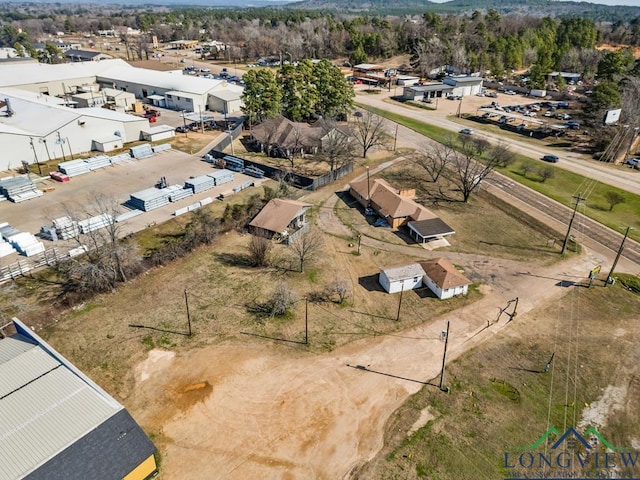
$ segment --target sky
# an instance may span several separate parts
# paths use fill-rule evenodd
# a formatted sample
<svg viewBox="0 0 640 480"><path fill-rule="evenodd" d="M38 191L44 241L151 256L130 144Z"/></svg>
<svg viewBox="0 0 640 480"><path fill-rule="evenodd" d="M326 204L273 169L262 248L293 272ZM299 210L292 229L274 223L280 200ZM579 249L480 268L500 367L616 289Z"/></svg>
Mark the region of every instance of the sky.
<svg viewBox="0 0 640 480"><path fill-rule="evenodd" d="M606 5L620 5L633 6L640 7L640 0L581 0L590 3L594 3ZM430 0L436 3L442 3L449 0Z"/></svg>

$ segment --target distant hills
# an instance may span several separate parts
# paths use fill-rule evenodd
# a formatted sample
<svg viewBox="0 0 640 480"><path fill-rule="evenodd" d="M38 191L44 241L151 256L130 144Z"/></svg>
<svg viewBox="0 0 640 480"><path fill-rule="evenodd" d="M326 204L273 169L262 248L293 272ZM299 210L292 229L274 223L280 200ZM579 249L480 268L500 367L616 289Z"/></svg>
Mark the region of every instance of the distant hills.
<svg viewBox="0 0 640 480"><path fill-rule="evenodd" d="M503 15L516 13L525 15L544 16L579 16L599 20L628 19L640 16L640 6L613 6L583 2L548 0L453 0L442 3L437 3L426 0L303 0L298 2L287 4L287 8L318 10L337 10L342 12L380 14L403 14L432 12L446 14L457 14L470 13L477 10L484 11L493 8Z"/></svg>
<svg viewBox="0 0 640 480"><path fill-rule="evenodd" d="M87 0L36 0L32 3L63 4L126 5L130 7L141 7L147 5L208 7L221 8L273 7L278 8L310 10L335 11L343 13L381 15L412 15L430 12L445 14L468 14L474 11L484 11L493 8L503 15L514 14L541 16L578 16L599 21L627 20L640 17L640 6L615 6L573 1L543 0L451 0L442 4L426 0L304 0L300 1L282 0Z"/></svg>

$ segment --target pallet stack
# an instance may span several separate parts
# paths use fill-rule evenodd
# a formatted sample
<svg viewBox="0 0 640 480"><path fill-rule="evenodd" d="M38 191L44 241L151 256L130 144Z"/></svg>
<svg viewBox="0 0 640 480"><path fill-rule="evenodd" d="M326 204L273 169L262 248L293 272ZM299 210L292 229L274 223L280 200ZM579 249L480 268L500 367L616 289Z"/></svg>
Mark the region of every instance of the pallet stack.
<svg viewBox="0 0 640 480"><path fill-rule="evenodd" d="M110 162L113 164L119 163L131 159L131 155L128 153L120 153L122 154L115 155L110 157Z"/></svg>
<svg viewBox="0 0 640 480"><path fill-rule="evenodd" d="M151 144L143 144L138 146L132 147L130 149L131 156L136 159L142 159L150 157L154 155L154 153Z"/></svg>
<svg viewBox="0 0 640 480"><path fill-rule="evenodd" d="M81 159L79 160L75 160L64 162L58 164L58 170L63 173L70 177L76 176L90 172L90 165L85 162L85 161Z"/></svg>
<svg viewBox="0 0 640 480"><path fill-rule="evenodd" d="M9 177L0 180L0 193L12 202L17 203L34 198L36 198L43 195L43 192L38 189L32 180L31 180L26 176L19 176L15 177Z"/></svg>
<svg viewBox="0 0 640 480"><path fill-rule="evenodd" d="M169 203L169 189L158 189L154 187L130 194L128 204L134 208L144 211L150 211L161 207Z"/></svg>
<svg viewBox="0 0 640 480"><path fill-rule="evenodd" d="M185 188L189 188L192 189L194 194L198 194L199 193L215 187L216 186L215 179L207 175L197 177L193 178L185 182Z"/></svg>
<svg viewBox="0 0 640 480"><path fill-rule="evenodd" d="M104 228L113 223L113 218L108 214L104 213L84 220L79 221L78 223L81 233L86 234L90 233L97 230Z"/></svg>
<svg viewBox="0 0 640 480"><path fill-rule="evenodd" d="M177 185L168 188L173 188L169 195L169 199L171 202L175 202L193 195L193 190L190 188L185 188L179 185Z"/></svg>
<svg viewBox="0 0 640 480"><path fill-rule="evenodd" d="M157 145L152 147L153 152L156 153L157 153L171 149L172 147L170 143L165 143L163 144Z"/></svg>
<svg viewBox="0 0 640 480"><path fill-rule="evenodd" d="M45 250L44 244L37 239L33 234L26 232L21 232L10 236L7 240L18 252L28 257L34 255L44 252Z"/></svg>
<svg viewBox="0 0 640 480"><path fill-rule="evenodd" d="M15 250L12 245L4 240L4 239L0 238L0 258L11 254L15 252Z"/></svg>
<svg viewBox="0 0 640 480"><path fill-rule="evenodd" d="M208 174L206 175L214 179L216 187L217 186L234 181L234 175L232 171L226 169L222 169Z"/></svg>
<svg viewBox="0 0 640 480"><path fill-rule="evenodd" d="M92 157L84 160L88 165L91 171L106 167L111 165L111 160L109 156L103 155Z"/></svg>
<svg viewBox="0 0 640 480"><path fill-rule="evenodd" d="M59 239L66 240L76 238L80 235L80 230L77 221L73 220L67 216L59 218L53 220L53 226L57 233Z"/></svg>
<svg viewBox="0 0 640 480"><path fill-rule="evenodd" d="M264 178L265 172L262 170L252 165L251 165L247 167L246 167L244 171L245 174L256 178Z"/></svg>
<svg viewBox="0 0 640 480"><path fill-rule="evenodd" d="M237 172L243 172L244 168L244 160L236 157L230 156L223 157L224 164L226 169Z"/></svg>

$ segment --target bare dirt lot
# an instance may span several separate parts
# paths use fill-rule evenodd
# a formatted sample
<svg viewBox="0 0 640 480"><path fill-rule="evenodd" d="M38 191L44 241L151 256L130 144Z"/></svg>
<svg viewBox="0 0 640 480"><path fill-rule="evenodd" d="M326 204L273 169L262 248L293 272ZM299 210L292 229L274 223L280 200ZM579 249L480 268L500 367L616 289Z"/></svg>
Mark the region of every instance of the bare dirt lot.
<svg viewBox="0 0 640 480"><path fill-rule="evenodd" d="M496 312L509 298L489 291L484 300L418 327L393 334L365 338L324 354L312 345L308 350L284 344L277 345L255 338L225 343L178 355L154 366L145 363L146 380L139 375L130 398L132 411L149 430L159 433L158 441L163 453L163 478L206 479L215 471L218 478L318 478L329 479L342 478L356 465L371 458L380 449L385 421L408 397L437 376L443 345L439 338L446 319L451 321L450 359L454 358L474 344L492 335L506 325L506 316L487 329L487 323L496 321ZM528 322L528 311L564 294L564 288L557 286L559 280L580 277L590 260L581 258L546 270L534 270L525 275L509 270L503 273L512 277L511 296L523 295L517 322Z"/></svg>

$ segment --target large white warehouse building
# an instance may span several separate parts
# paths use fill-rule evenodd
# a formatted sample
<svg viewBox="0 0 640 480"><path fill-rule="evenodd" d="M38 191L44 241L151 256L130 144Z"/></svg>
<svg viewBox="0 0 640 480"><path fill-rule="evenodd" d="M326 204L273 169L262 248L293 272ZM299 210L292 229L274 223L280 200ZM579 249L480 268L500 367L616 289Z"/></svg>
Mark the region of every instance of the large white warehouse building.
<svg viewBox="0 0 640 480"><path fill-rule="evenodd" d="M137 99L158 106L197 113L209 110L229 112L240 110L242 88L224 81L189 76L178 73L161 72L132 67L121 59L54 65L36 63L0 65L0 143L3 147L0 156L0 170L18 168L25 161L31 164L56 158L64 159L77 154L91 151L97 140L115 136L122 138L123 143L140 140L141 131L149 126L147 119L103 108L73 108L72 96L85 91L97 92L98 87L111 91L118 90L134 94Z"/></svg>

